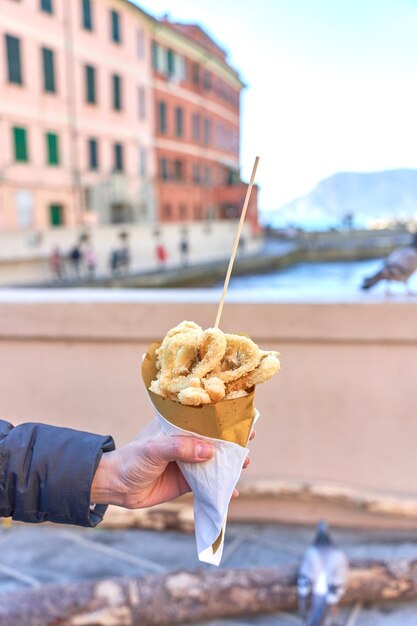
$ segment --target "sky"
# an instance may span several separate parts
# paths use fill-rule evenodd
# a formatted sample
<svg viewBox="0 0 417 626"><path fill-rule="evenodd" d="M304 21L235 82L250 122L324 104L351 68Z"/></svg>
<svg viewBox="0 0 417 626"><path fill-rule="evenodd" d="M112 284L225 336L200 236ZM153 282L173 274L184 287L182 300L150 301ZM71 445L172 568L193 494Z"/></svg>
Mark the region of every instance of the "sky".
<svg viewBox="0 0 417 626"><path fill-rule="evenodd" d="M275 209L311 190L318 182L336 172L355 171L374 171L404 167L417 168L417 0L209 0L140 0L137 4L157 17L167 13L172 20L199 23L228 51L231 64L238 70L247 86L242 95L241 144L242 173L248 180L255 155L260 154L257 182L261 185L260 206L263 210Z"/></svg>

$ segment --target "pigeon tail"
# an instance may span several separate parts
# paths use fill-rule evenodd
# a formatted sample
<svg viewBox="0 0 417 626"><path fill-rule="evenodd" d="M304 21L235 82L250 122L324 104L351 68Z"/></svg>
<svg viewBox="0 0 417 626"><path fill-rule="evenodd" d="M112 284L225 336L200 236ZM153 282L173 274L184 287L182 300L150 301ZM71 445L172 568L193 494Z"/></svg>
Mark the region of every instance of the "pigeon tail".
<svg viewBox="0 0 417 626"><path fill-rule="evenodd" d="M384 274L382 270L370 277L365 278L362 283L361 288L363 290L367 290L371 288L379 282L384 279Z"/></svg>
<svg viewBox="0 0 417 626"><path fill-rule="evenodd" d="M309 616L307 620L307 626L324 626L329 609L330 608L326 601L326 596L322 595L313 595L313 606Z"/></svg>

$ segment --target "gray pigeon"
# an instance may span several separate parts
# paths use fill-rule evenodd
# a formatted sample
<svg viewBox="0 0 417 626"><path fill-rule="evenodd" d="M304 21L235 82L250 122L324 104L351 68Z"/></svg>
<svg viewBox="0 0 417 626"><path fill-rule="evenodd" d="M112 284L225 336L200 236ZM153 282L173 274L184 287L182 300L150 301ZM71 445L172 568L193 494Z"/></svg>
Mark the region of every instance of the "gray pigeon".
<svg viewBox="0 0 417 626"><path fill-rule="evenodd" d="M406 289L408 295L414 295L412 291L408 288L407 281L417 269L417 233L410 245L401 249L396 250L390 254L386 260L383 268L371 277L365 278L361 287L364 290L368 290L379 282L384 280L387 281L387 288L386 293L389 294L389 289L390 281L398 281L403 283Z"/></svg>
<svg viewBox="0 0 417 626"><path fill-rule="evenodd" d="M317 524L317 533L313 543L305 550L297 580L299 609L300 615L306 626L325 626L327 619L334 610L344 592L349 568L347 557L341 549L335 546L329 534L327 524L322 521Z"/></svg>

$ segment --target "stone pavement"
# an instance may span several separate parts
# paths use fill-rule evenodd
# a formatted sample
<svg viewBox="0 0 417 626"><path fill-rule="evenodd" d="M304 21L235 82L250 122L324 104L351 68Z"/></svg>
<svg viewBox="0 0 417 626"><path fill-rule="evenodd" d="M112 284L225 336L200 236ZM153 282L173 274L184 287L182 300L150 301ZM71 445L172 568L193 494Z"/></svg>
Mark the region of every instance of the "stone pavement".
<svg viewBox="0 0 417 626"><path fill-rule="evenodd" d="M45 584L112 576L139 576L182 568L196 568L202 565L197 561L194 536L172 531L157 532L145 530L87 530L73 527L20 525L13 523L10 528L0 527L0 602L1 594ZM296 526L264 524L231 524L228 528L222 567L257 567L284 564L298 559L314 534L314 529ZM410 532L333 530L333 537L345 550L350 558L417 558L417 534ZM417 603L402 603L370 608L354 607L342 610L336 622L340 626L417 626ZM292 626L301 623L293 614L276 614L251 618L228 619L212 621L205 626Z"/></svg>

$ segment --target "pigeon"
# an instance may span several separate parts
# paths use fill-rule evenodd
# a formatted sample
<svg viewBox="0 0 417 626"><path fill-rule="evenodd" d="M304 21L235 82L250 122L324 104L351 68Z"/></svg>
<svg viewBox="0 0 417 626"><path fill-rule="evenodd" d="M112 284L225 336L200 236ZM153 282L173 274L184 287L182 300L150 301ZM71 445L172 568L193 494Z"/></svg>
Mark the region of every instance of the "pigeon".
<svg viewBox="0 0 417 626"><path fill-rule="evenodd" d="M313 542L305 551L299 571L297 585L300 617L304 620L305 626L326 626L329 615L333 613L344 592L349 568L347 557L341 549L335 546L330 536L326 522L322 521L318 523L316 536Z"/></svg>
<svg viewBox="0 0 417 626"><path fill-rule="evenodd" d="M390 295L390 281L398 281L403 283L408 295L416 295L408 288L407 281L417 269L417 233L413 239L410 245L401 249L396 250L389 255L385 262L384 267L374 275L364 279L361 288L366 291L371 288L379 282L385 280L387 283L386 295Z"/></svg>

